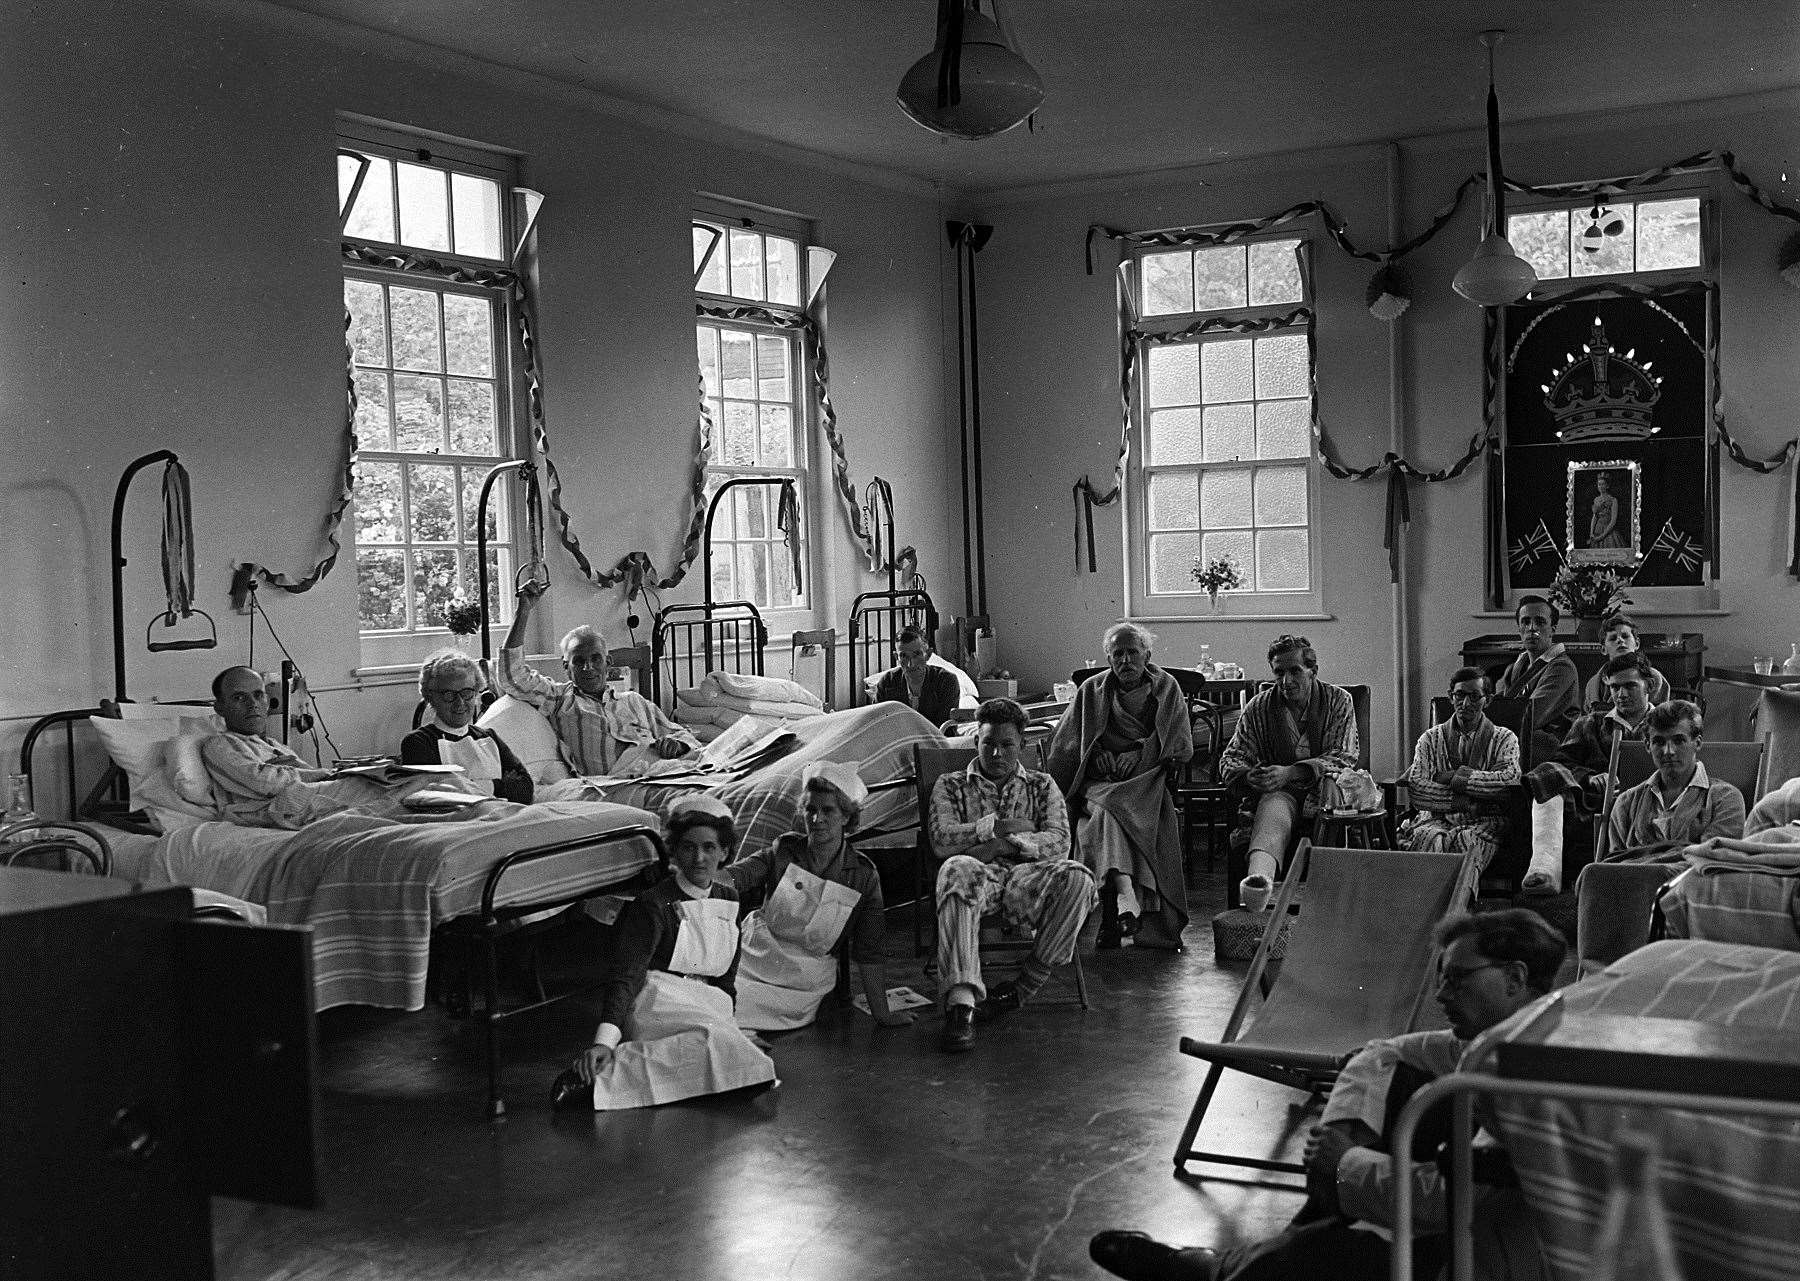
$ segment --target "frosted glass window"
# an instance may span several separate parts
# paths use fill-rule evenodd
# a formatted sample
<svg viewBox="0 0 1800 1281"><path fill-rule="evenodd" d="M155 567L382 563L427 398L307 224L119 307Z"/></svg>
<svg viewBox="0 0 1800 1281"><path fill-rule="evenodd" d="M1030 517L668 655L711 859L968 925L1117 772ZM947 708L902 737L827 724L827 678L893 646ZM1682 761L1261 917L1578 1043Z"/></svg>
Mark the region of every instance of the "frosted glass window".
<svg viewBox="0 0 1800 1281"><path fill-rule="evenodd" d="M1701 200L1696 196L1636 201L1627 198L1599 199L1601 236L1591 237L1586 234L1595 224L1593 197L1562 208L1518 212L1508 215L1508 238L1517 253L1531 263L1542 281L1697 268L1704 265L1700 238ZM1619 229L1614 235L1603 234L1606 226L1616 222Z"/></svg>
<svg viewBox="0 0 1800 1281"><path fill-rule="evenodd" d="M1145 395L1150 406L1191 405L1199 402L1199 364L1198 349L1195 344L1185 343L1168 346L1150 346L1147 350Z"/></svg>
<svg viewBox="0 0 1800 1281"><path fill-rule="evenodd" d="M1202 443L1202 410L1193 408L1154 411L1149 415L1150 443L1147 459L1152 466L1159 466L1198 462L1204 458Z"/></svg>
<svg viewBox="0 0 1800 1281"><path fill-rule="evenodd" d="M1173 593L1199 590L1191 575L1192 564L1201 544L1201 535L1194 533L1152 534L1149 541L1151 591L1159 593Z"/></svg>
<svg viewBox="0 0 1800 1281"><path fill-rule="evenodd" d="M1149 316L1186 313L1193 310L1193 265L1191 252L1185 251L1147 255L1138 262L1142 283L1142 314Z"/></svg>
<svg viewBox="0 0 1800 1281"><path fill-rule="evenodd" d="M1207 529L1248 526L1252 524L1252 488L1250 471L1233 469L1206 471L1201 478L1201 502L1202 526Z"/></svg>
<svg viewBox="0 0 1800 1281"><path fill-rule="evenodd" d="M1248 247L1249 261L1249 301L1252 306L1298 303L1304 299L1300 268L1298 240L1252 242Z"/></svg>
<svg viewBox="0 0 1800 1281"><path fill-rule="evenodd" d="M1663 270L1699 266L1701 262L1699 198L1695 197L1668 201L1642 202L1638 205L1636 222L1637 268L1641 271Z"/></svg>
<svg viewBox="0 0 1800 1281"><path fill-rule="evenodd" d="M1255 340L1256 386L1255 393L1258 399L1306 396L1309 391L1307 340L1303 334L1262 337Z"/></svg>
<svg viewBox="0 0 1800 1281"><path fill-rule="evenodd" d="M1246 253L1242 244L1198 249L1194 253L1195 310L1204 311L1243 306L1247 302Z"/></svg>
<svg viewBox="0 0 1800 1281"><path fill-rule="evenodd" d="M1201 346L1201 377L1202 399L1208 404L1251 400L1254 390L1252 367L1252 343L1248 339L1207 342Z"/></svg>
<svg viewBox="0 0 1800 1281"><path fill-rule="evenodd" d="M1236 562L1242 576L1250 583L1256 583L1253 535L1248 531L1206 532L1201 539L1201 554L1208 563L1220 557L1227 557ZM1190 590L1200 591L1198 584L1190 584Z"/></svg>
<svg viewBox="0 0 1800 1281"><path fill-rule="evenodd" d="M1303 458L1310 456L1311 436L1311 399L1261 401L1256 406L1257 457L1262 459Z"/></svg>
<svg viewBox="0 0 1800 1281"><path fill-rule="evenodd" d="M1550 210L1510 215L1508 219L1508 239L1517 254L1532 265L1540 280L1562 279L1569 275L1568 210Z"/></svg>
<svg viewBox="0 0 1800 1281"><path fill-rule="evenodd" d="M1207 407L1204 412L1205 450L1204 459L1208 462L1224 462L1246 460L1254 456L1254 406L1246 403Z"/></svg>
<svg viewBox="0 0 1800 1281"><path fill-rule="evenodd" d="M1304 467L1287 468L1258 468L1254 474L1255 522L1256 526L1304 526L1307 522L1307 477Z"/></svg>
<svg viewBox="0 0 1800 1281"><path fill-rule="evenodd" d="M1199 495L1195 475L1185 473L1154 475L1149 479L1149 523L1151 528L1162 530L1197 529L1199 522Z"/></svg>
<svg viewBox="0 0 1800 1281"><path fill-rule="evenodd" d="M1303 529L1260 531L1256 536L1255 580L1258 591L1310 591L1310 565L1307 533Z"/></svg>

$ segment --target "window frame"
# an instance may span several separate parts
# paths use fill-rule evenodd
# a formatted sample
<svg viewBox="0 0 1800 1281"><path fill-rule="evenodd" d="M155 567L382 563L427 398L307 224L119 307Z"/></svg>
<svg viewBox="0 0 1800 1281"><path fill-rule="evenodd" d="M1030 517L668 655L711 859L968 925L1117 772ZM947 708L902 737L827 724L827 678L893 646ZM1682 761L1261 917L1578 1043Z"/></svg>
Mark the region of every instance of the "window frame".
<svg viewBox="0 0 1800 1281"><path fill-rule="evenodd" d="M812 537L823 521L817 460L818 409L813 378L815 354L808 327L809 251L813 246L809 219L710 199L691 208L690 225L704 223L724 231L713 255L729 254L729 232L734 228L787 239L795 243L798 303L779 303L701 289L698 277L694 286L696 360L700 329L707 328L753 334L752 351L757 351L756 337L778 337L788 346L790 398L782 403L791 408L792 466L736 465L723 463L723 407L727 399L721 379L716 393L703 396L713 428L706 497L709 503L723 480L746 477L780 477L793 480L801 509L802 589L795 604L755 604L772 630L803 630L813 625L824 606L821 573L824 540ZM789 555L786 543L774 527L776 490L759 488L747 492L767 503L765 539L725 537L715 525L712 544L716 556L722 547L734 548L733 593L713 592L715 599L750 599L737 580L736 547L757 544L767 545L769 558ZM792 320L789 325L751 317L710 315L706 309L761 308ZM760 408L765 402L759 393L749 399Z"/></svg>
<svg viewBox="0 0 1800 1281"><path fill-rule="evenodd" d="M1323 469L1319 446L1315 332L1317 318L1310 236L1287 229L1228 242L1234 244L1294 242L1301 284L1301 301L1212 308L1141 317L1142 259L1170 251L1171 246L1151 244L1135 248L1120 267L1121 345L1129 344L1134 369L1129 392L1130 427L1121 510L1125 595L1128 617L1165 621L1288 619L1315 619L1323 616L1320 484ZM1151 536L1150 513L1150 479L1157 474L1192 473L1198 489L1208 471L1252 472L1268 463L1259 459L1152 465L1149 460L1148 352L1199 326L1218 326L1174 340L1201 346L1214 342L1288 335L1301 337L1306 344L1308 396L1307 455L1301 464L1306 478L1308 588L1300 591L1258 591L1253 588L1220 593L1215 607L1197 583L1190 592L1151 592ZM1179 246L1189 250L1214 247L1201 243Z"/></svg>
<svg viewBox="0 0 1800 1281"><path fill-rule="evenodd" d="M1575 248L1570 249L1570 275L1540 279L1531 292L1533 297L1548 298L1558 293L1612 283L1652 286L1689 281L1717 282L1719 273L1718 193L1708 174L1696 173L1687 181L1676 181L1665 187L1616 192L1609 197L1590 192L1583 194L1580 189L1593 184L1550 185L1538 188L1536 193L1510 194L1507 202L1508 234L1514 217L1564 210L1570 214L1571 229L1597 203L1612 205L1627 202L1634 206L1633 234L1636 228L1635 206L1692 198L1698 200L1700 263L1690 266L1575 275L1573 271Z"/></svg>
<svg viewBox="0 0 1800 1281"><path fill-rule="evenodd" d="M515 157L421 131L402 130L353 118L339 120L338 145L344 149L492 180L499 187L499 255L492 258L343 234L344 246L380 255L409 254L441 262L447 271L391 269L344 254L339 271L346 288L354 280L426 292L486 299L491 314L495 442L494 455L447 453L431 453L395 448L375 448L359 436L356 463L426 464L458 467L465 486L457 489L459 506L465 492L479 493L480 478L496 466L517 460L525 435L520 426L523 372L517 350L515 305L509 288L453 278L451 272L510 272L510 248L517 233L513 192L521 184ZM451 642L452 635L443 623L418 618L422 601L411 584L414 552L452 550L473 564L479 544L475 511L464 512L463 542L429 543L417 540L408 515L400 544L364 544L359 537L354 507L348 521L347 551L354 567L359 548L398 549L404 559L410 626L396 629L364 629L359 607L355 622L365 668L410 663ZM508 578L521 552L523 516L509 491L500 489L497 537L488 542L490 554L496 553L499 579L489 584L498 605L489 612L490 630L504 630L512 619ZM353 369L379 368L391 378L397 374L390 349L380 365L364 366L351 355ZM411 511L411 483L402 479L402 513ZM445 367L423 375L444 381L448 414L447 380L455 376ZM453 231L455 214L452 198L445 226ZM440 358L447 334L440 322ZM472 596L477 581L473 576L467 586ZM391 308L383 311L391 331Z"/></svg>

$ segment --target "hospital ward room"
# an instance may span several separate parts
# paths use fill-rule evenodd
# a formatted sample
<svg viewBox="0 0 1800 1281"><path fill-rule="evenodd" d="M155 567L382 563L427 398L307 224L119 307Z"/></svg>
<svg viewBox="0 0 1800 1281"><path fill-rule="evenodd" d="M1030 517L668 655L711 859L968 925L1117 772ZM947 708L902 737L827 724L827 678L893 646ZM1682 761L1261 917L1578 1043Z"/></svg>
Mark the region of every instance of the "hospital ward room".
<svg viewBox="0 0 1800 1281"><path fill-rule="evenodd" d="M1260 4L1235 0L610 3L98 0L13 7L4 26L0 422L0 1279L268 1281L1800 1281L1800 10L1782 0Z"/></svg>

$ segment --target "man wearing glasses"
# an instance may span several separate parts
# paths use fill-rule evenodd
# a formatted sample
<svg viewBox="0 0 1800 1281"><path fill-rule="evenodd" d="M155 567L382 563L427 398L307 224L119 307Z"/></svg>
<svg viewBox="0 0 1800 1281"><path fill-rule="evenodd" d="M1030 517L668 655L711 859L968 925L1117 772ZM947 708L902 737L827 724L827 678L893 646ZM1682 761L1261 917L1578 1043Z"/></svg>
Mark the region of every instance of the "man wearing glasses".
<svg viewBox="0 0 1800 1281"><path fill-rule="evenodd" d="M1465 854L1474 859L1478 870L1486 867L1500 846L1506 830L1503 802L1507 789L1521 780L1519 744L1513 731L1494 724L1485 714L1489 694L1485 676L1478 668L1462 667L1452 675L1448 693L1453 713L1447 721L1431 727L1419 738L1411 765L1403 776L1416 812L1400 830L1403 847L1417 851Z"/></svg>
<svg viewBox="0 0 1800 1281"><path fill-rule="evenodd" d="M421 666L419 686L431 714L426 723L401 740L401 761L405 764L440 764L460 766L473 784L490 789L500 798L524 805L533 802L533 784L530 774L502 740L492 732L473 723L487 685L477 662L459 650L445 649L430 655Z"/></svg>
<svg viewBox="0 0 1800 1281"><path fill-rule="evenodd" d="M1308 1198L1289 1228L1269 1240L1223 1251L1169 1246L1136 1232L1111 1230L1095 1235L1089 1254L1098 1265L1129 1281L1271 1281L1276 1278L1319 1277L1342 1281L1384 1281L1389 1275L1393 1166L1382 1139L1411 1095L1431 1080L1456 1070L1471 1041L1550 991L1567 949L1562 937L1529 909L1506 909L1444 920L1435 933L1442 950L1437 998L1450 1027L1371 1042L1349 1059L1337 1078L1319 1123L1310 1132L1304 1152ZM1429 1155L1448 1135L1424 1133L1431 1127L1429 1116L1414 1151L1427 1162L1414 1167L1414 1275L1435 1276L1445 1260L1448 1192ZM1478 1272L1482 1258L1533 1258L1537 1248L1518 1189L1483 1185L1477 1189L1475 1231ZM1501 1164L1477 1146L1476 1182Z"/></svg>

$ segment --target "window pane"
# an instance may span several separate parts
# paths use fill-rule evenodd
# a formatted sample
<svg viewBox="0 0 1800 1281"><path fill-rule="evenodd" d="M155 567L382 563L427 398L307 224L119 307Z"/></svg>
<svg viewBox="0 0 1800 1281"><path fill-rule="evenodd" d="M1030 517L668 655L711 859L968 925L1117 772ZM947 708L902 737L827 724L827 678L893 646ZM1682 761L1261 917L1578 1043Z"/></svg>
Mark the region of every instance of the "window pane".
<svg viewBox="0 0 1800 1281"><path fill-rule="evenodd" d="M1254 456L1253 406L1247 403L1221 406L1209 406L1205 411L1205 461L1214 462L1248 459Z"/></svg>
<svg viewBox="0 0 1800 1281"><path fill-rule="evenodd" d="M1634 209L1629 203L1615 206L1602 206L1602 223L1616 219L1624 223L1622 235L1590 237L1587 232L1594 224L1587 211L1570 212L1571 244L1570 252L1572 275L1578 277L1602 274L1630 273L1634 268Z"/></svg>
<svg viewBox="0 0 1800 1281"><path fill-rule="evenodd" d="M416 613L414 625L419 628L442 628L446 626L444 609L459 591L458 553L451 549L415 551L414 556L413 587Z"/></svg>
<svg viewBox="0 0 1800 1281"><path fill-rule="evenodd" d="M486 298L457 294L447 294L442 297L448 372L489 377L493 376L493 308Z"/></svg>
<svg viewBox="0 0 1800 1281"><path fill-rule="evenodd" d="M768 555L768 544L750 543L737 545L737 558L739 571L738 586L743 597L759 605L769 604L767 567Z"/></svg>
<svg viewBox="0 0 1800 1281"><path fill-rule="evenodd" d="M1636 229L1637 249L1636 262L1638 271L1647 271L1699 266L1701 262L1699 208L1698 197L1670 201L1642 202L1637 207Z"/></svg>
<svg viewBox="0 0 1800 1281"><path fill-rule="evenodd" d="M395 368L442 371L440 344L438 294L415 289L395 287L389 290L392 318L393 362Z"/></svg>
<svg viewBox="0 0 1800 1281"><path fill-rule="evenodd" d="M396 162L397 175L400 235L400 242L413 247L446 251L450 248L447 195L447 173L441 170L404 162Z"/></svg>
<svg viewBox="0 0 1800 1281"><path fill-rule="evenodd" d="M384 291L379 284L369 281L345 279L345 305L351 316L351 323L347 333L347 341L358 364L387 366L386 321Z"/></svg>
<svg viewBox="0 0 1800 1281"><path fill-rule="evenodd" d="M1304 528L1258 532L1256 539L1255 583L1259 591L1310 591L1310 569L1307 532Z"/></svg>
<svg viewBox="0 0 1800 1281"><path fill-rule="evenodd" d="M756 232L734 228L729 233L730 271L730 293L738 297L759 301L764 299L762 238Z"/></svg>
<svg viewBox="0 0 1800 1281"><path fill-rule="evenodd" d="M742 331L723 330L720 334L722 353L723 394L728 397L751 398L756 394L753 372L753 335Z"/></svg>
<svg viewBox="0 0 1800 1281"><path fill-rule="evenodd" d="M1145 394L1147 404L1153 407L1196 404L1199 400L1198 347L1194 344L1184 343L1170 346L1154 346L1147 349Z"/></svg>
<svg viewBox="0 0 1800 1281"><path fill-rule="evenodd" d="M1253 553L1253 535L1247 531L1213 532L1204 534L1201 541L1201 554L1208 563L1220 557L1228 557L1234 561L1246 582L1257 583L1256 570Z"/></svg>
<svg viewBox="0 0 1800 1281"><path fill-rule="evenodd" d="M513 597L513 557L510 549L503 548L497 549L490 544L487 554L488 571L488 614L490 625L511 623L510 601ZM477 599L479 583L475 568L475 554L473 550L465 550L463 554L463 595L470 600Z"/></svg>
<svg viewBox="0 0 1800 1281"><path fill-rule="evenodd" d="M1251 476L1249 470L1207 471L1201 475L1202 526L1208 530L1230 527L1245 527L1251 525L1252 507Z"/></svg>
<svg viewBox="0 0 1800 1281"><path fill-rule="evenodd" d="M757 361L758 397L765 400L791 400L788 358L790 342L781 335L757 335Z"/></svg>
<svg viewBox="0 0 1800 1281"><path fill-rule="evenodd" d="M779 607L795 604L795 593L793 581L792 554L785 541L778 540L771 546L770 559L770 604ZM802 548L805 539L802 535Z"/></svg>
<svg viewBox="0 0 1800 1281"><path fill-rule="evenodd" d="M738 599L739 596L735 588L734 557L730 554L730 548L716 548L712 573L714 598L718 600Z"/></svg>
<svg viewBox="0 0 1800 1281"><path fill-rule="evenodd" d="M461 488L464 541L473 544L476 540L475 522L478 516L480 491L487 473L480 467L461 468ZM505 522L509 491L509 480L504 476L495 483L489 496L487 530L490 549L499 539L499 531Z"/></svg>
<svg viewBox="0 0 1800 1281"><path fill-rule="evenodd" d="M349 237L388 242L395 242L393 177L391 160L381 157L371 157L371 163L345 231Z"/></svg>
<svg viewBox="0 0 1800 1281"><path fill-rule="evenodd" d="M1252 399L1251 340L1244 339L1205 343L1201 348L1202 380L1202 399L1209 404Z"/></svg>
<svg viewBox="0 0 1800 1281"><path fill-rule="evenodd" d="M721 447L723 427L723 403L716 399L710 399L705 402L705 407L710 417L712 457L713 461L717 461Z"/></svg>
<svg viewBox="0 0 1800 1281"><path fill-rule="evenodd" d="M724 410L723 438L718 449L718 461L723 465L731 467L745 467L755 464L756 435L757 431L756 408L753 404L733 401L725 403Z"/></svg>
<svg viewBox="0 0 1800 1281"><path fill-rule="evenodd" d="M388 399L388 375L380 371L358 370L355 375L357 398L356 428L359 448L385 451L393 447Z"/></svg>
<svg viewBox="0 0 1800 1281"><path fill-rule="evenodd" d="M355 483L353 497L355 539L360 543L393 543L402 541L402 519L400 467L395 463L358 461L355 466Z"/></svg>
<svg viewBox="0 0 1800 1281"><path fill-rule="evenodd" d="M1309 395L1309 375L1306 337L1302 334L1256 338L1256 394L1258 398L1299 397Z"/></svg>
<svg viewBox="0 0 1800 1281"><path fill-rule="evenodd" d="M1264 401L1256 406L1257 458L1311 457L1310 438L1311 399Z"/></svg>
<svg viewBox="0 0 1800 1281"><path fill-rule="evenodd" d="M1568 253L1568 210L1548 210L1536 212L1509 215L1507 238L1518 255L1529 262L1542 280L1561 279L1569 276Z"/></svg>
<svg viewBox="0 0 1800 1281"><path fill-rule="evenodd" d="M1259 526L1281 525L1286 526L1307 524L1307 473L1303 467L1257 468L1254 479L1255 523Z"/></svg>
<svg viewBox="0 0 1800 1281"><path fill-rule="evenodd" d="M719 233L716 247L712 247L710 259L696 286L700 291L721 294L728 292L727 266L729 253L722 228L713 227ZM712 243L712 237L697 227L693 233L696 271L700 268L701 257Z"/></svg>
<svg viewBox="0 0 1800 1281"><path fill-rule="evenodd" d="M790 467L794 465L793 450L792 412L787 406L765 405L760 408L761 430L759 461L764 465L775 467Z"/></svg>
<svg viewBox="0 0 1800 1281"><path fill-rule="evenodd" d="M800 304L800 277L798 244L791 240L772 236L766 238L768 285L768 300L774 303L796 306Z"/></svg>
<svg viewBox="0 0 1800 1281"><path fill-rule="evenodd" d="M769 524L767 514L768 487L759 486L740 486L732 491L731 499L737 514L737 537L741 539L750 538L761 539L769 537Z"/></svg>
<svg viewBox="0 0 1800 1281"><path fill-rule="evenodd" d="M1159 593L1190 592L1196 590L1191 573L1192 564L1200 545L1200 535L1190 533L1153 535L1149 538L1151 591Z"/></svg>
<svg viewBox="0 0 1800 1281"><path fill-rule="evenodd" d="M1252 306L1303 302L1298 249L1301 241L1289 240L1273 242L1257 242L1249 245L1249 300Z"/></svg>
<svg viewBox="0 0 1800 1281"><path fill-rule="evenodd" d="M395 375L394 383L395 446L399 451L417 453L439 453L444 449L443 383L438 378L403 375Z"/></svg>
<svg viewBox="0 0 1800 1281"><path fill-rule="evenodd" d="M505 258L501 245L500 206L499 186L495 181L455 172L451 177L456 249L461 254L496 259Z"/></svg>
<svg viewBox="0 0 1800 1281"><path fill-rule="evenodd" d="M453 467L439 464L412 464L407 467L409 489L412 538L415 542L456 542L456 503Z"/></svg>
<svg viewBox="0 0 1800 1281"><path fill-rule="evenodd" d="M1199 503L1196 476L1188 473L1152 475L1148 480L1148 526L1155 529L1195 529L1198 525Z"/></svg>
<svg viewBox="0 0 1800 1281"><path fill-rule="evenodd" d="M711 327L703 325L697 327L697 351L700 375L703 381L705 394L710 397L717 397L720 393L718 382L719 376L718 331Z"/></svg>
<svg viewBox="0 0 1800 1281"><path fill-rule="evenodd" d="M1193 310L1193 270L1192 255L1188 250L1170 253L1147 255L1140 260L1143 288L1143 315L1183 313Z"/></svg>
<svg viewBox="0 0 1800 1281"><path fill-rule="evenodd" d="M363 630L393 630L405 627L406 582L403 553L394 550L360 549L356 552L359 616L359 627Z"/></svg>
<svg viewBox="0 0 1800 1281"><path fill-rule="evenodd" d="M1245 248L1241 244L1198 249L1194 251L1195 293L1195 310L1203 311L1244 305L1247 299Z"/></svg>
<svg viewBox="0 0 1800 1281"><path fill-rule="evenodd" d="M1150 442L1147 459L1151 465L1163 465L1198 462L1202 460L1202 417L1199 409L1173 409L1150 412Z"/></svg>
<svg viewBox="0 0 1800 1281"><path fill-rule="evenodd" d="M713 527L714 531L715 543L735 539L734 504L725 501L716 509ZM732 477L716 472L710 472L707 478L705 492L709 504L717 494L721 486ZM719 553L728 559L727 553Z"/></svg>
<svg viewBox="0 0 1800 1281"><path fill-rule="evenodd" d="M452 453L491 456L498 456L497 429L493 385L487 382L452 378L448 383L450 447Z"/></svg>

